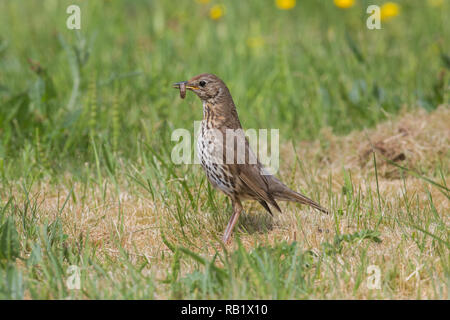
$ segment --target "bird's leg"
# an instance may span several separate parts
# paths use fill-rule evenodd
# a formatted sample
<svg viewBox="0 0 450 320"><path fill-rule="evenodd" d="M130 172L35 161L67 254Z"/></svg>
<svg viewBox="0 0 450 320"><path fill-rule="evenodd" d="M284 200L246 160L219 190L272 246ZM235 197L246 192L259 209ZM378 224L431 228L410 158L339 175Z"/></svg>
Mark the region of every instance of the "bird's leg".
<svg viewBox="0 0 450 320"><path fill-rule="evenodd" d="M238 200L232 200L233 213L231 218L227 226L222 240L223 240L224 243L227 243L231 235L232 231L234 227L237 222L241 212L242 212L242 206L240 201Z"/></svg>

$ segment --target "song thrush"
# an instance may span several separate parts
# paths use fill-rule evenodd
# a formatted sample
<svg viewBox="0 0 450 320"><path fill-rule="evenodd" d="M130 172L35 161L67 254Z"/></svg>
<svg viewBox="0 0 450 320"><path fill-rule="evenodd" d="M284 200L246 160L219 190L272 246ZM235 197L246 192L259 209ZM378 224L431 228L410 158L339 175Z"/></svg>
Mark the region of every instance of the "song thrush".
<svg viewBox="0 0 450 320"><path fill-rule="evenodd" d="M242 129L235 105L228 89L224 82L216 76L211 74L201 74L190 79L192 80L175 83L172 87L180 89L180 95L184 99L186 89L194 92L201 100L203 104L203 118L197 142L198 157L210 183L216 188L222 191L231 199L233 212L223 236L223 241L227 243L242 210L241 201L247 199L257 200L268 212L272 214L269 204L281 212L276 200L287 201L292 201L308 205L327 214L326 209L307 197L290 189L274 176L267 173L252 151Z"/></svg>

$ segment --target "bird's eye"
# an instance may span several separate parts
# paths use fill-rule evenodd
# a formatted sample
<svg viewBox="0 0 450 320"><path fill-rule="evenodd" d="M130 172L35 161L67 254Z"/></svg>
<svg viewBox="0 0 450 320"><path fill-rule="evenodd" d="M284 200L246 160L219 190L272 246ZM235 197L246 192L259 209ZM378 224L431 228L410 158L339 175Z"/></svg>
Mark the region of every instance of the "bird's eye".
<svg viewBox="0 0 450 320"><path fill-rule="evenodd" d="M202 80L199 82L199 84L202 88L203 87L206 85L206 81Z"/></svg>

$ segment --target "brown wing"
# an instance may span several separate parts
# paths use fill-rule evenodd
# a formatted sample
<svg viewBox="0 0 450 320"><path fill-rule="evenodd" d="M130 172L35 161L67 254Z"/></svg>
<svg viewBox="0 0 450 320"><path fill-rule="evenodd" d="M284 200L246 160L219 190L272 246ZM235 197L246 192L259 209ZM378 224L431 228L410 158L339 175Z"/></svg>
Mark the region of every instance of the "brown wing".
<svg viewBox="0 0 450 320"><path fill-rule="evenodd" d="M250 147L247 138L243 137L239 137L245 141L245 163L242 164L238 163L238 152L233 152L234 156L234 163L229 165L234 176L238 178L243 189L241 192L251 195L257 200L262 200L274 206L277 210L281 212L281 210L273 197L269 192L268 180L261 172L262 167ZM240 139L236 138L232 147L225 143L225 154L227 148L232 148L236 151L235 147ZM254 161L250 163L250 158ZM224 157L224 161L226 161L225 155Z"/></svg>
<svg viewBox="0 0 450 320"><path fill-rule="evenodd" d="M236 196L248 195L261 203L266 210L267 202L281 212L276 200L293 201L308 205L325 213L329 212L317 203L305 196L290 189L280 181L274 175L265 175L261 174L264 168L257 159L250 147L247 139L242 130L242 135L236 134L240 138L235 138L233 145L228 145L228 143L224 143L223 156L223 160L226 164L226 158L227 150L233 151L234 158L234 162L228 166L233 176L238 180L236 185L240 186L241 190L237 190ZM239 139L244 139L240 141L245 141L245 160L243 164L238 163L238 154L235 147ZM226 138L225 129L221 129ZM260 202L262 201L266 202L266 206ZM228 148L234 148L230 150Z"/></svg>
<svg viewBox="0 0 450 320"><path fill-rule="evenodd" d="M263 200L269 203L273 206L280 212L282 212L272 195L268 191L268 187L267 180L260 172L259 168L255 165L243 164L245 165L238 165L240 170L239 177L243 184L261 200Z"/></svg>

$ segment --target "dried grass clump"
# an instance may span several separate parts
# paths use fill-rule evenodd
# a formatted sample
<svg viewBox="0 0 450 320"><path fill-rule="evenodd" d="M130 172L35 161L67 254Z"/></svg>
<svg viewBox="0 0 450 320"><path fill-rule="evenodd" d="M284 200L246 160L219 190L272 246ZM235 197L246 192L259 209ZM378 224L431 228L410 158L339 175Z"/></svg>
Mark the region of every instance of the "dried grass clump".
<svg viewBox="0 0 450 320"><path fill-rule="evenodd" d="M312 157L317 161L324 163L330 168L339 170L343 167L347 169L351 168L357 171L373 171L374 164L373 157L373 151L376 155L378 174L387 179L400 179L399 170L386 160L392 161L419 172L428 171L439 163L447 170L448 162L442 160L450 158L450 109L448 105L443 105L429 114L424 109L418 109L413 113L402 112L397 118L381 123L374 128L361 131L355 131L344 137L339 137L333 134L329 128L323 130L321 140L311 143L302 143L300 150L307 159Z"/></svg>

